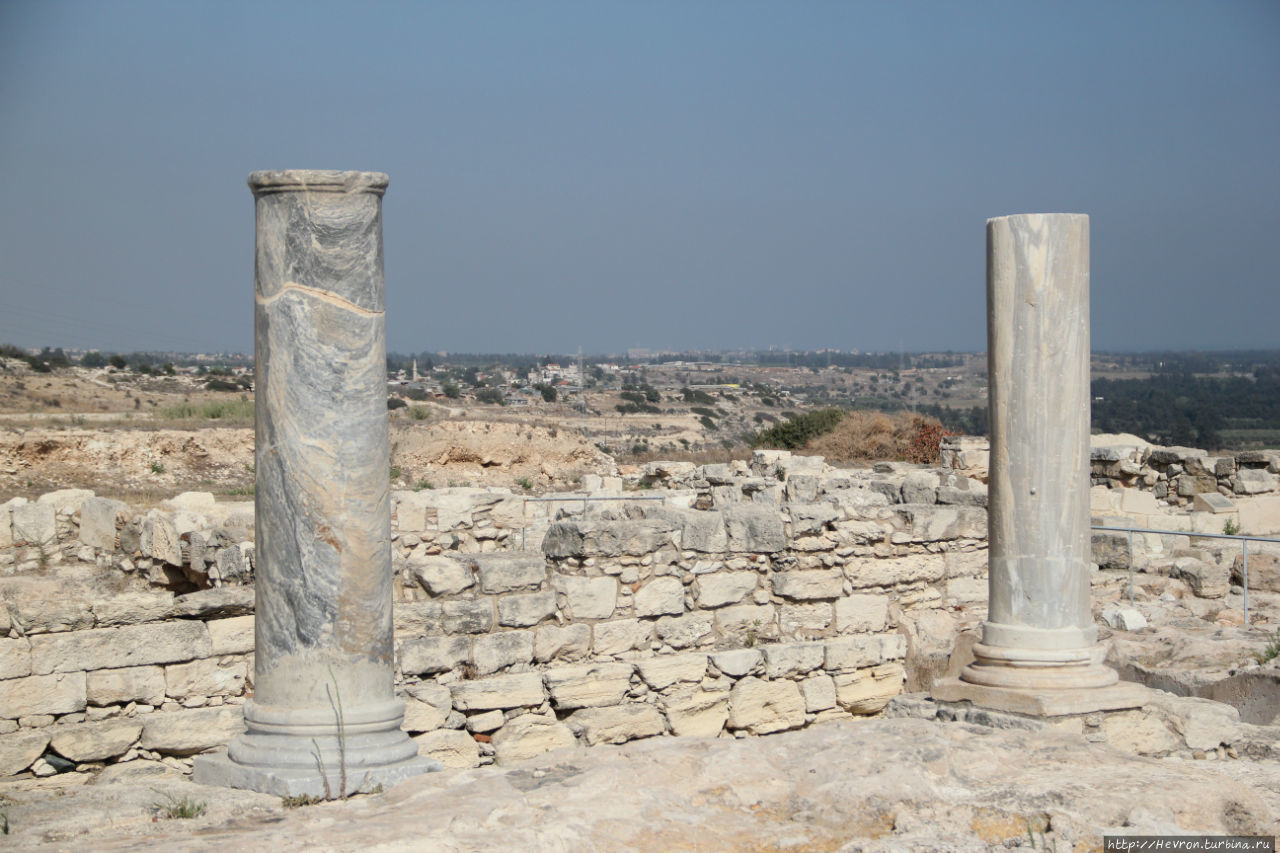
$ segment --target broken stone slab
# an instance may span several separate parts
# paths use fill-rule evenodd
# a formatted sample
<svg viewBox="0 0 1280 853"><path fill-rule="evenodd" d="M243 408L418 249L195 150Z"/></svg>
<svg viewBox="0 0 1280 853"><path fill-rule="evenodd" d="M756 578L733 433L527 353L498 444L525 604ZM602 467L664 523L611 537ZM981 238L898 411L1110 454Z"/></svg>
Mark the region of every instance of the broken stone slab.
<svg viewBox="0 0 1280 853"><path fill-rule="evenodd" d="M684 654L680 655L663 656L637 661L636 666L645 684L655 690L663 690L679 682L700 682L706 673L708 657L704 654Z"/></svg>
<svg viewBox="0 0 1280 853"><path fill-rule="evenodd" d="M454 709L461 711L481 711L499 709L505 710L526 707L540 706L546 698L542 675L538 673L508 674L478 680L456 682L450 686Z"/></svg>
<svg viewBox="0 0 1280 853"><path fill-rule="evenodd" d="M118 718L103 721L54 726L50 744L58 754L77 763L100 761L121 756L138 741L143 728L143 720Z"/></svg>
<svg viewBox="0 0 1280 853"><path fill-rule="evenodd" d="M1236 506L1224 496L1216 492L1206 492L1195 495L1193 499L1193 511L1218 514L1236 512Z"/></svg>
<svg viewBox="0 0 1280 853"><path fill-rule="evenodd" d="M712 609L740 602L756 589L758 573L751 571L730 571L699 575L697 582L697 600L699 607Z"/></svg>
<svg viewBox="0 0 1280 853"><path fill-rule="evenodd" d="M0 738L0 777L13 776L29 768L44 752L50 741L53 728L34 730L24 730L8 734Z"/></svg>
<svg viewBox="0 0 1280 853"><path fill-rule="evenodd" d="M797 601L805 601L837 598L841 596L845 579L841 569L796 570L774 573L771 579L774 593L780 597Z"/></svg>
<svg viewBox="0 0 1280 853"><path fill-rule="evenodd" d="M430 682L402 687L400 698L405 704L404 730L411 732L422 732L434 730L443 727L452 709L452 700L450 691L447 687ZM502 711L495 711L500 717Z"/></svg>
<svg viewBox="0 0 1280 853"><path fill-rule="evenodd" d="M422 557L414 556L410 558L407 568L409 574L425 591L434 596L454 595L467 589L476 584L470 562L443 555L427 555Z"/></svg>
<svg viewBox="0 0 1280 853"><path fill-rule="evenodd" d="M534 660L541 663L557 660L571 661L583 658L590 652L592 639L592 627L585 624L571 624L563 626L548 624L537 628L534 643Z"/></svg>
<svg viewBox="0 0 1280 853"><path fill-rule="evenodd" d="M571 729L553 718L532 714L526 714L511 719L493 735L492 741L497 762L501 764L508 764L529 759L554 750L577 747L578 743Z"/></svg>
<svg viewBox="0 0 1280 853"><path fill-rule="evenodd" d="M1280 592L1280 557L1275 554L1263 552L1249 553L1248 562L1248 589L1275 592ZM1243 555L1236 555L1231 568L1231 579L1233 583L1244 585L1244 563Z"/></svg>
<svg viewBox="0 0 1280 853"><path fill-rule="evenodd" d="M729 715L729 691L713 691L692 687L677 691L664 698L665 713L673 734L683 737L716 737L722 732Z"/></svg>
<svg viewBox="0 0 1280 853"><path fill-rule="evenodd" d="M516 664L528 664L533 660L534 648L534 632L526 630L514 630L479 636L474 640L471 657L472 662L479 674L486 675Z"/></svg>
<svg viewBox="0 0 1280 853"><path fill-rule="evenodd" d="M669 615L679 615L684 613L684 587L679 578L667 576L655 578L636 591L633 601L635 615L641 617L649 617Z"/></svg>
<svg viewBox="0 0 1280 853"><path fill-rule="evenodd" d="M616 521L596 518L557 522L550 527L543 541L543 552L551 558L583 557L644 556L675 544L676 525L669 521L657 518Z"/></svg>
<svg viewBox="0 0 1280 853"><path fill-rule="evenodd" d="M15 719L20 717L38 715L57 715L83 711L86 706L86 677L84 672L63 672L0 680L0 716Z"/></svg>
<svg viewBox="0 0 1280 853"><path fill-rule="evenodd" d="M166 688L164 669L159 666L144 666L92 671L87 674L87 700L90 705L101 706L138 702L159 706L164 700Z"/></svg>
<svg viewBox="0 0 1280 853"><path fill-rule="evenodd" d="M1176 558L1169 572L1170 577L1181 579L1186 582L1194 594L1201 598L1224 598L1229 590L1229 571L1227 567L1188 556Z"/></svg>
<svg viewBox="0 0 1280 853"><path fill-rule="evenodd" d="M783 519L777 510L767 505L737 504L724 509L724 520L728 538L728 550L733 552L754 553L775 553L785 550L788 544Z"/></svg>
<svg viewBox="0 0 1280 853"><path fill-rule="evenodd" d="M554 669L545 673L546 684L553 703L561 711L621 704L629 689L633 666L629 663L592 663Z"/></svg>
<svg viewBox="0 0 1280 853"><path fill-rule="evenodd" d="M48 546L56 540L56 513L54 507L48 504L27 503L12 505L12 537L14 545Z"/></svg>
<svg viewBox="0 0 1280 853"><path fill-rule="evenodd" d="M1112 605L1103 609L1101 616L1104 622L1114 630L1135 631L1147 627L1148 623L1142 613L1134 608Z"/></svg>
<svg viewBox="0 0 1280 853"><path fill-rule="evenodd" d="M861 715L873 714L883 709L892 697L902 692L905 681L905 671L901 663L888 663L850 673L835 676L838 705L850 713Z"/></svg>
<svg viewBox="0 0 1280 853"><path fill-rule="evenodd" d="M398 661L401 671L406 675L429 675L449 671L467 660L470 650L470 640L465 636L439 636L437 637L417 637L403 641L399 646Z"/></svg>
<svg viewBox="0 0 1280 853"><path fill-rule="evenodd" d="M140 744L142 748L173 755L190 755L223 745L245 729L243 719L242 707L238 705L225 705L209 708L154 713L145 716Z"/></svg>
<svg viewBox="0 0 1280 853"><path fill-rule="evenodd" d="M805 722L805 703L798 685L791 681L766 681L750 676L738 680L730 692L730 710L727 722L730 729L744 729L753 734L763 734L801 727Z"/></svg>
<svg viewBox="0 0 1280 853"><path fill-rule="evenodd" d="M616 608L618 592L618 581L613 577L607 576L590 578L562 575L554 575L553 580L553 587L565 596L568 617L575 620L586 619L605 619L611 616Z"/></svg>
<svg viewBox="0 0 1280 853"><path fill-rule="evenodd" d="M98 497L85 498L81 505L80 515L79 539L83 544L105 550L115 550L118 524L128 512L128 507L124 502Z"/></svg>
<svg viewBox="0 0 1280 853"><path fill-rule="evenodd" d="M9 679L27 676L31 674L31 657L29 641L24 638L5 638L0 640L0 679Z"/></svg>
<svg viewBox="0 0 1280 853"><path fill-rule="evenodd" d="M641 703L633 703L619 706L582 709L574 712L567 720L568 727L589 746L605 743L619 744L632 740L660 735L666 732L666 725L662 714L652 705Z"/></svg>
<svg viewBox="0 0 1280 853"><path fill-rule="evenodd" d="M516 552L475 555L469 558L479 577L481 590L486 593L493 594L538 588L547 579L546 561L541 554Z"/></svg>
<svg viewBox="0 0 1280 853"><path fill-rule="evenodd" d="M469 768L477 766L480 760L479 747L474 738L464 731L448 729L439 729L412 737L418 746L419 755L437 761L446 768L455 769Z"/></svg>

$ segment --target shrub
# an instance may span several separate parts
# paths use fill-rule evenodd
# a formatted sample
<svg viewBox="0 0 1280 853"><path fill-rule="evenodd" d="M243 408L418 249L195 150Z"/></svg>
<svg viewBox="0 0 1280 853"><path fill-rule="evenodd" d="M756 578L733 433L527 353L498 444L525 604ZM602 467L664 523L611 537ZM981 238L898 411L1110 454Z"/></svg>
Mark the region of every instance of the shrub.
<svg viewBox="0 0 1280 853"><path fill-rule="evenodd" d="M497 405L502 406L506 404L505 398L501 390L496 388L481 388L476 393L476 399L482 403Z"/></svg>
<svg viewBox="0 0 1280 853"><path fill-rule="evenodd" d="M418 421L424 420L428 418L429 414L428 410L422 406L413 406L408 408L408 414L411 419Z"/></svg>
<svg viewBox="0 0 1280 853"><path fill-rule="evenodd" d="M405 400L395 397L389 397L387 401L387 410L392 411L408 406Z"/></svg>
<svg viewBox="0 0 1280 853"><path fill-rule="evenodd" d="M829 408L797 415L787 420L757 434L752 441L753 446L795 450L803 448L809 441L833 430L845 416L845 412L839 409Z"/></svg>

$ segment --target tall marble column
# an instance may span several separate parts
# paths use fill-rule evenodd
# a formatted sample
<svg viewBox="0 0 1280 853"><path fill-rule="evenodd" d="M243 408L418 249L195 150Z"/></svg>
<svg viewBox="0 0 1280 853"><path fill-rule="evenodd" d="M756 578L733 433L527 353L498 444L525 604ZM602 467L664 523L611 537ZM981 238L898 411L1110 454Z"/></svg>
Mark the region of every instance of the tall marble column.
<svg viewBox="0 0 1280 853"><path fill-rule="evenodd" d="M1140 688L1118 682L1117 673L1104 665L1090 606L1089 436L1090 432L1089 219L1082 214L1028 214L995 218L987 222L987 275L990 453L988 524L989 609L972 661L957 678L936 683L932 693L939 699L967 699L986 706L1046 715L1076 713L1141 705Z"/></svg>
<svg viewBox="0 0 1280 853"><path fill-rule="evenodd" d="M248 181L256 200L255 335L256 379L256 629L254 697L243 706L247 731L231 741L226 754L201 758L193 771L196 782L248 788L280 795L334 796L385 785L441 766L418 756L416 745L401 729L405 709L394 693L389 458L385 368L385 331L381 200L389 181L382 173L290 170L251 173Z"/></svg>

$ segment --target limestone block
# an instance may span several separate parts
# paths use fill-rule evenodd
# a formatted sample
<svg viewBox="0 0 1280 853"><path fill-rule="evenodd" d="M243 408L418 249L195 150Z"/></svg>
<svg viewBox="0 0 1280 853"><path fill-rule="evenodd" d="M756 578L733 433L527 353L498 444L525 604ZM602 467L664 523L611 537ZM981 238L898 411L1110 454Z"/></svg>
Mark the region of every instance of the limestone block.
<svg viewBox="0 0 1280 853"><path fill-rule="evenodd" d="M31 674L31 655L28 641L23 638L2 638L0 642L0 679L8 679L27 676Z"/></svg>
<svg viewBox="0 0 1280 853"><path fill-rule="evenodd" d="M905 676L903 666L898 663L888 663L851 673L835 676L837 703L849 713L863 715L876 713L885 707L892 697L902 692Z"/></svg>
<svg viewBox="0 0 1280 853"><path fill-rule="evenodd" d="M0 503L0 548L5 549L11 548L14 545L12 519L11 502Z"/></svg>
<svg viewBox="0 0 1280 853"><path fill-rule="evenodd" d="M792 503L787 508L792 526L792 537L818 534L825 530L829 525L833 525L843 518L843 513L830 503L812 503L798 504ZM792 486L789 481L788 490Z"/></svg>
<svg viewBox="0 0 1280 853"><path fill-rule="evenodd" d="M570 619L598 619L609 618L615 610L618 591L617 579L608 576L592 578L558 575L554 579L554 587L566 596L567 614Z"/></svg>
<svg viewBox="0 0 1280 853"><path fill-rule="evenodd" d="M505 710L523 707L537 707L546 699L541 673L531 673L503 675L472 681L462 681L450 685L454 709L461 711L481 711L497 709Z"/></svg>
<svg viewBox="0 0 1280 853"><path fill-rule="evenodd" d="M1112 605L1103 609L1101 616L1104 622L1112 628L1117 630L1132 631L1147 627L1147 621L1140 611L1134 608Z"/></svg>
<svg viewBox="0 0 1280 853"><path fill-rule="evenodd" d="M474 585L475 581L470 565L464 561L445 556L428 556L410 558L408 571L415 581L430 594L436 596L454 595Z"/></svg>
<svg viewBox="0 0 1280 853"><path fill-rule="evenodd" d="M592 649L596 655L617 655L636 649L643 649L648 647L654 635L654 623L635 619L624 619L598 623L592 626Z"/></svg>
<svg viewBox="0 0 1280 853"><path fill-rule="evenodd" d="M1159 716L1142 710L1131 710L1104 714L1101 728L1107 742L1114 747L1128 753L1156 757L1164 756L1182 747L1182 740L1173 733Z"/></svg>
<svg viewBox="0 0 1280 853"><path fill-rule="evenodd" d="M244 583L248 581L252 573L249 562L241 545L233 544L217 550L215 557L216 568L218 577L225 581Z"/></svg>
<svg viewBox="0 0 1280 853"><path fill-rule="evenodd" d="M1229 590L1229 571L1227 567L1190 557L1180 557L1175 559L1169 573L1170 577L1184 580L1196 596L1203 598L1223 598Z"/></svg>
<svg viewBox="0 0 1280 853"><path fill-rule="evenodd" d="M782 636L796 636L824 632L835 618L832 603L823 602L810 604L782 604L779 609L779 623Z"/></svg>
<svg viewBox="0 0 1280 853"><path fill-rule="evenodd" d="M418 684L406 686L400 698L405 702L405 714L403 728L410 732L419 732L430 731L442 727L452 710L452 698L449 688L432 682L426 682Z"/></svg>
<svg viewBox="0 0 1280 853"><path fill-rule="evenodd" d="M24 771L43 754L50 741L52 729L47 728L38 730L24 730L4 735L0 739L0 777L12 776Z"/></svg>
<svg viewBox="0 0 1280 853"><path fill-rule="evenodd" d="M54 542L56 537L56 514L53 507L47 504L27 503L12 506L12 538L15 545L45 546Z"/></svg>
<svg viewBox="0 0 1280 853"><path fill-rule="evenodd" d="M55 726L52 731L51 746L57 753L70 760L79 763L104 760L122 755L137 742L143 727L141 719L116 718L101 721Z"/></svg>
<svg viewBox="0 0 1280 853"><path fill-rule="evenodd" d="M800 688L804 698L806 711L810 713L815 713L836 707L836 693L834 679L828 675L819 673L810 676L800 682Z"/></svg>
<svg viewBox="0 0 1280 853"><path fill-rule="evenodd" d="M716 511L683 510L685 511L674 511L681 524L681 547L686 550L714 554L722 553L728 550L728 536L724 524L723 513Z"/></svg>
<svg viewBox="0 0 1280 853"><path fill-rule="evenodd" d="M526 714L510 720L494 734L492 742L498 764L508 764L529 759L554 750L575 747L578 743L568 726L549 717L531 714Z"/></svg>
<svg viewBox="0 0 1280 853"><path fill-rule="evenodd" d="M713 620L711 616L703 613L691 613L684 616L668 616L660 618L656 624L656 632L659 639L676 649L687 648L694 645L712 633Z"/></svg>
<svg viewBox="0 0 1280 853"><path fill-rule="evenodd" d="M666 732L666 725L662 714L652 705L639 703L611 707L589 708L576 711L566 721L570 729L591 747L601 743L620 744L631 740L660 735Z"/></svg>
<svg viewBox="0 0 1280 853"><path fill-rule="evenodd" d="M254 619L252 615L210 620L205 623L210 635L211 647L211 655L216 656L249 653L255 650Z"/></svg>
<svg viewBox="0 0 1280 853"><path fill-rule="evenodd" d="M525 630L517 630L479 636L474 640L471 659L478 673L482 675L493 673L512 665L529 663L533 660L534 646L534 632Z"/></svg>
<svg viewBox="0 0 1280 853"><path fill-rule="evenodd" d="M730 709L727 723L730 729L745 729L755 735L802 727L805 721L805 703L799 687L794 681L765 681L749 676L737 681L730 694Z"/></svg>
<svg viewBox="0 0 1280 853"><path fill-rule="evenodd" d="M1280 477L1265 470L1252 468L1243 468L1238 470L1233 480L1233 489L1236 494L1253 495L1276 491L1280 484ZM17 511L15 507L15 532L17 527Z"/></svg>
<svg viewBox="0 0 1280 853"><path fill-rule="evenodd" d="M443 636L441 637L418 637L403 641L399 646L398 661L401 672L407 675L427 675L449 671L468 659L470 642L466 636Z"/></svg>
<svg viewBox="0 0 1280 853"><path fill-rule="evenodd" d="M158 705L163 702L166 691L164 671L161 666L140 666L89 672L87 676L87 700L89 704L97 706L135 702Z"/></svg>
<svg viewBox="0 0 1280 853"><path fill-rule="evenodd" d="M79 531L79 539L84 544L98 549L111 550L115 549L116 539L117 523L122 514L128 511L127 505L119 501L96 497L91 497L84 500L80 509L81 516Z"/></svg>
<svg viewBox="0 0 1280 853"><path fill-rule="evenodd" d="M682 654L684 655L664 656L638 661L637 667L642 678L649 687L655 690L662 690L678 682L700 682L706 673L707 667L707 656L703 654Z"/></svg>
<svg viewBox="0 0 1280 853"><path fill-rule="evenodd" d="M642 617L677 615L684 613L684 587L677 577L658 577L645 584L634 596L635 615Z"/></svg>
<svg viewBox="0 0 1280 853"><path fill-rule="evenodd" d="M828 672L845 673L879 664L885 661L883 637L876 635L863 635L837 638L826 641L824 648L824 657L823 666Z"/></svg>
<svg viewBox="0 0 1280 853"><path fill-rule="evenodd" d="M486 593L504 593L519 590L538 588L547 577L545 559L541 554L516 552L477 555L472 558L479 576L481 590Z"/></svg>
<svg viewBox="0 0 1280 853"><path fill-rule="evenodd" d="M841 594L844 581L843 574L840 569L822 569L820 570L798 570L773 573L772 578L773 591L777 595L786 599L803 601L838 598Z"/></svg>
<svg viewBox="0 0 1280 853"><path fill-rule="evenodd" d="M722 691L709 691L697 688L688 688L663 698L667 720L673 733L678 736L715 737L721 733L729 715L729 693Z"/></svg>
<svg viewBox="0 0 1280 853"><path fill-rule="evenodd" d="M1131 488L1122 488L1113 491L1118 492L1120 504L1119 509L1122 514L1154 514L1160 512L1160 508L1152 492Z"/></svg>
<svg viewBox="0 0 1280 853"><path fill-rule="evenodd" d="M756 589L758 573L750 571L730 571L698 576L697 583L697 600L699 607L711 609L740 602Z"/></svg>
<svg viewBox="0 0 1280 853"><path fill-rule="evenodd" d="M985 483L969 477L953 477L955 484L944 484L938 488L937 499L938 504L963 506L988 507L988 488Z"/></svg>
<svg viewBox="0 0 1280 853"><path fill-rule="evenodd" d="M193 696L240 695L244 690L247 671L245 658L232 656L227 658L211 658L192 661L188 663L174 664L165 667L166 694L176 700Z"/></svg>
<svg viewBox="0 0 1280 853"><path fill-rule="evenodd" d="M1189 749L1211 750L1223 745L1230 745L1238 741L1242 734L1238 711L1230 705L1202 698L1182 697L1159 691L1152 691L1150 700L1143 710L1150 710L1165 720L1172 730L1179 734Z"/></svg>
<svg viewBox="0 0 1280 853"><path fill-rule="evenodd" d="M168 593L156 593L133 591L94 600L91 605L96 627L113 627L161 621L170 616L174 607L174 597Z"/></svg>
<svg viewBox="0 0 1280 853"><path fill-rule="evenodd" d="M1246 498L1239 501L1239 523L1244 532L1256 535L1273 535L1280 534L1280 497L1272 496Z"/></svg>
<svg viewBox="0 0 1280 853"><path fill-rule="evenodd" d="M644 556L674 544L674 535L679 528L673 522L663 519L645 519L614 521L596 518L558 522L550 527L543 541L543 552L552 558L581 557Z"/></svg>
<svg viewBox="0 0 1280 853"><path fill-rule="evenodd" d="M1254 552L1248 555L1248 589L1261 591L1280 592L1280 557L1275 554ZM1236 555L1231 568L1231 579L1233 583L1243 585L1245 563L1242 555Z"/></svg>
<svg viewBox="0 0 1280 853"><path fill-rule="evenodd" d="M412 737L418 745L419 755L439 761L445 768L456 769L476 767L480 761L479 747L474 738L464 731L448 729L438 729Z"/></svg>
<svg viewBox="0 0 1280 853"><path fill-rule="evenodd" d="M744 604L719 609L715 611L715 624L721 632L735 635L760 636L771 636L775 635L775 608L771 605L754 605Z"/></svg>
<svg viewBox="0 0 1280 853"><path fill-rule="evenodd" d="M503 711L495 710L468 716L465 721L466 727L470 732L486 733L494 731L501 727L506 721Z"/></svg>
<svg viewBox="0 0 1280 853"><path fill-rule="evenodd" d="M211 643L208 630L201 621L176 621L36 636L32 638L32 670L38 674L129 667L149 664L170 663L208 657L211 653Z"/></svg>
<svg viewBox="0 0 1280 853"><path fill-rule="evenodd" d="M143 717L143 730L140 743L142 748L158 752L179 755L188 755L224 745L234 737L244 731L242 705L224 705L215 707L178 711L153 713Z"/></svg>
<svg viewBox="0 0 1280 853"><path fill-rule="evenodd" d="M937 502L938 489L940 484L937 473L929 471L910 471L905 477L901 487L902 500L904 504L933 504Z"/></svg>
<svg viewBox="0 0 1280 853"><path fill-rule="evenodd" d="M588 655L591 649L591 627L584 624L573 624L562 626L552 624L539 627L536 632L534 643L534 660L538 662L546 662L554 660L578 660Z"/></svg>
<svg viewBox="0 0 1280 853"><path fill-rule="evenodd" d="M1202 512L1215 514L1236 512L1236 506L1228 499L1215 491L1197 494L1194 496L1192 506L1194 512Z"/></svg>
<svg viewBox="0 0 1280 853"><path fill-rule="evenodd" d="M887 622L889 596L883 595L855 594L838 599L835 604L835 617L836 629L840 632L875 632L883 630ZM982 583L984 595L986 583Z"/></svg>
<svg viewBox="0 0 1280 853"><path fill-rule="evenodd" d="M728 551L758 553L775 553L785 550L787 542L783 519L776 509L767 505L735 504L724 510L724 520L728 538Z"/></svg>
<svg viewBox="0 0 1280 853"><path fill-rule="evenodd" d="M546 684L552 700L559 711L582 708L602 707L621 703L629 689L633 666L628 663L591 663L549 670L545 674Z"/></svg>
<svg viewBox="0 0 1280 853"><path fill-rule="evenodd" d="M140 532L140 549L143 555L157 559L174 566L182 565L182 550L178 532L170 515L158 510L150 510L142 520Z"/></svg>
<svg viewBox="0 0 1280 853"><path fill-rule="evenodd" d="M508 595L498 599L497 606L500 625L510 627L531 627L556 613L556 597L553 591L548 590L544 592Z"/></svg>
<svg viewBox="0 0 1280 853"><path fill-rule="evenodd" d="M436 601L418 601L410 602L398 601L393 603L393 622L395 634L399 636L416 635L441 630L444 624L443 603ZM491 625L492 621L492 605L485 601L481 602L488 610L488 617Z"/></svg>
<svg viewBox="0 0 1280 853"><path fill-rule="evenodd" d="M744 676L752 672L762 661L763 657L760 649L748 648L711 653L711 660L719 671L728 676L736 678Z"/></svg>
<svg viewBox="0 0 1280 853"><path fill-rule="evenodd" d="M769 645L762 648L766 676L771 679L783 678L806 673L823 666L825 650L822 642L806 642Z"/></svg>
<svg viewBox="0 0 1280 853"><path fill-rule="evenodd" d="M25 716L42 715L56 715L83 711L86 706L86 681L84 672L69 672L0 680L0 716L13 719Z"/></svg>
<svg viewBox="0 0 1280 853"><path fill-rule="evenodd" d="M942 579L946 574L946 560L941 554L914 554L905 557L852 561L845 565L844 571L853 588L886 587L923 581L932 582Z"/></svg>
<svg viewBox="0 0 1280 853"><path fill-rule="evenodd" d="M912 542L934 542L962 538L985 539L987 531L987 511L979 507L903 505L893 508L902 528L909 533Z"/></svg>
<svg viewBox="0 0 1280 853"><path fill-rule="evenodd" d="M473 601L463 600L446 601L443 603L440 624L446 634L467 634L486 633L492 630L494 623L493 605L489 599L481 599Z"/></svg>

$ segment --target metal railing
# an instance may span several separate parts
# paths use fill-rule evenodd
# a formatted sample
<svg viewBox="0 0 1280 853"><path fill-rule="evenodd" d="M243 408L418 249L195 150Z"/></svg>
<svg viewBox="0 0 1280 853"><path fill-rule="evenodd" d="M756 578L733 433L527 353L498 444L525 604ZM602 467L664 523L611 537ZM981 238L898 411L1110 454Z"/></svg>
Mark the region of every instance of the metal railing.
<svg viewBox="0 0 1280 853"><path fill-rule="evenodd" d="M1245 627L1249 626L1248 541L1280 543L1280 538L1235 534L1223 534L1189 531L1164 530L1138 527L1116 527L1100 525L1091 525L1091 529L1097 531L1127 533L1129 557L1128 572L1130 605L1134 604L1134 580L1133 533L1185 536L1191 538L1208 538L1234 540L1242 542L1242 577L1243 599L1243 618Z"/></svg>
<svg viewBox="0 0 1280 853"><path fill-rule="evenodd" d="M522 512L521 551L526 551L526 541L527 521L526 508L528 503L550 503L563 502L572 503L581 502L585 516L589 502L627 501L662 501L667 499L663 496L603 496L581 495L570 495L568 496L546 497L529 497L523 498Z"/></svg>

